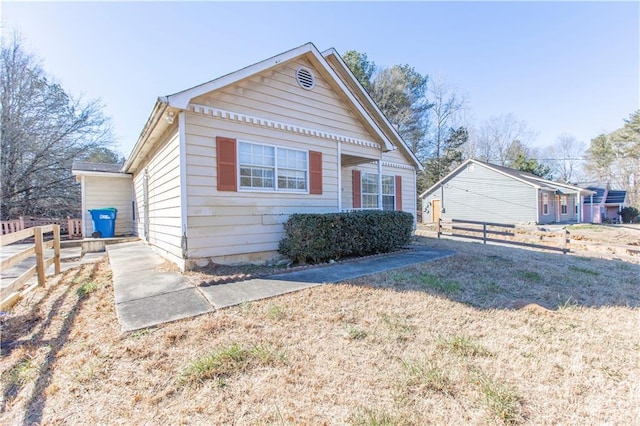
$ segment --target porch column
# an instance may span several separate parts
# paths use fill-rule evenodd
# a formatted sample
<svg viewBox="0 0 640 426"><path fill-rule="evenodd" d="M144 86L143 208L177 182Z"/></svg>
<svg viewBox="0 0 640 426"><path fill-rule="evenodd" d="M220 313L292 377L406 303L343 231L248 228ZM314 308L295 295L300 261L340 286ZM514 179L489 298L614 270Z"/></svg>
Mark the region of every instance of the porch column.
<svg viewBox="0 0 640 426"><path fill-rule="evenodd" d="M381 211L383 209L382 202L382 161L380 158L377 162L378 166L378 207Z"/></svg>
<svg viewBox="0 0 640 426"><path fill-rule="evenodd" d="M337 176L338 192L337 190L338 196L338 212L342 212L342 180L341 176L342 172L341 159L341 145L342 145L341 141L337 141Z"/></svg>
<svg viewBox="0 0 640 426"><path fill-rule="evenodd" d="M81 222L82 237L83 239L87 237L86 223L87 221L86 199L85 195L86 187L86 181L85 179L86 177L83 173L81 176L81 207L82 211L81 216L82 221Z"/></svg>

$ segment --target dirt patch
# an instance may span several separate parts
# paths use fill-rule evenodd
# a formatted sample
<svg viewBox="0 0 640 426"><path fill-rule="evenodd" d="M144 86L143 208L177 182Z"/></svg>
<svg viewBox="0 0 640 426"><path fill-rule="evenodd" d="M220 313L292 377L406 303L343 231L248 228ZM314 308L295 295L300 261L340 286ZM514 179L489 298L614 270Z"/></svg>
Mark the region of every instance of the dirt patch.
<svg viewBox="0 0 640 426"><path fill-rule="evenodd" d="M418 243L457 250L455 257L363 278L348 284L322 286L149 329L121 335L115 314L109 266L105 263L76 269L17 305L2 322L2 424L182 424L435 424L455 423L478 424L633 424L639 418L640 342L637 329L640 301L639 266L628 263L422 238ZM522 302L539 306L533 309L515 307Z"/></svg>

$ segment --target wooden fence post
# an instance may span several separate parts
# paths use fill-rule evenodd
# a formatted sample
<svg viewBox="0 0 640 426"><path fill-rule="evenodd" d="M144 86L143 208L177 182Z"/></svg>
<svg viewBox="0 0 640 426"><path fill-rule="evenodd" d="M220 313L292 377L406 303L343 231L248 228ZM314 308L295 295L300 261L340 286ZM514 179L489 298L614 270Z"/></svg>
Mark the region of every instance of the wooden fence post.
<svg viewBox="0 0 640 426"><path fill-rule="evenodd" d="M441 235L441 220L442 219L438 218L437 225L437 238L439 239Z"/></svg>
<svg viewBox="0 0 640 426"><path fill-rule="evenodd" d="M483 223L483 244L485 244L486 246L487 240L487 224L485 223Z"/></svg>
<svg viewBox="0 0 640 426"><path fill-rule="evenodd" d="M53 225L53 236L54 240L53 241L54 255L55 275L60 274L61 270L60 261L60 225Z"/></svg>
<svg viewBox="0 0 640 426"><path fill-rule="evenodd" d="M43 233L41 227L35 227L34 230L35 243L36 265L38 281L38 286L45 286L45 269L43 239Z"/></svg>

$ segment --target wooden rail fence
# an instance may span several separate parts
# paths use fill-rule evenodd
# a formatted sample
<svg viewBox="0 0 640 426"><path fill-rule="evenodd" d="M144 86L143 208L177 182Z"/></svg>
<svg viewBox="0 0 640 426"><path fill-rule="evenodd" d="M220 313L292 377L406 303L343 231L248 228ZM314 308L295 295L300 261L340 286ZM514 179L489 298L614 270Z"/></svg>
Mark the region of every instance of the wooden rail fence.
<svg viewBox="0 0 640 426"><path fill-rule="evenodd" d="M46 276L45 272L48 267L53 264L55 265L55 274L59 274L61 269L60 264L60 225L49 225L45 226L32 227L5 235L0 238L0 247L30 238L34 237L34 244L15 254L2 260L0 266L3 271L18 264L24 260L34 255L37 263L14 280L8 286L0 288L0 309L5 309L16 303L22 296L36 287L46 285ZM37 282L23 291L20 291L23 286L30 278L37 274ZM45 258L45 250L53 248L54 252L53 257ZM43 235L47 233L53 233L53 239L45 243Z"/></svg>
<svg viewBox="0 0 640 426"><path fill-rule="evenodd" d="M452 237L469 239L481 241L485 244L490 242L529 247L561 252L565 254L569 251L568 245L570 241L568 237L568 231L564 230L560 232L538 232L534 234L519 230L516 233L516 225L454 219L446 220L439 219L436 225L437 235L440 239L442 235ZM521 236L527 235L537 241L519 241L514 238ZM546 241L549 244L541 244Z"/></svg>
<svg viewBox="0 0 640 426"><path fill-rule="evenodd" d="M82 219L76 218L65 218L67 219L49 218L19 217L18 219L3 221L0 222L1 230L1 235L5 235L33 227L50 225L54 224L59 225L61 234L67 235L71 238L82 238Z"/></svg>

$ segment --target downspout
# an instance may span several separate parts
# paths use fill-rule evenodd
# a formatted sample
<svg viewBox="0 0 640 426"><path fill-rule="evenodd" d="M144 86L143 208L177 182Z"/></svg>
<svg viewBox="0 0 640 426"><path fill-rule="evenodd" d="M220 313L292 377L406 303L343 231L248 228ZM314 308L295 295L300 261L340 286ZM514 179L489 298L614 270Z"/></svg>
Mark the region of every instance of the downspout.
<svg viewBox="0 0 640 426"><path fill-rule="evenodd" d="M82 225L82 234L83 240L87 235L86 225L87 220L86 207L86 198L85 194L86 188L86 184L85 179L86 177L83 173L81 176L81 193Z"/></svg>
<svg viewBox="0 0 640 426"><path fill-rule="evenodd" d="M337 161L338 165L337 169L338 195L338 212L342 212L342 172L341 155L342 145L341 141L337 141Z"/></svg>
<svg viewBox="0 0 640 426"><path fill-rule="evenodd" d="M186 164L186 117L185 112L180 112L178 116L179 144L180 168L180 192L181 214L181 227L182 231L181 240L182 257L183 265L182 269L185 270L187 268L188 250L188 200Z"/></svg>

